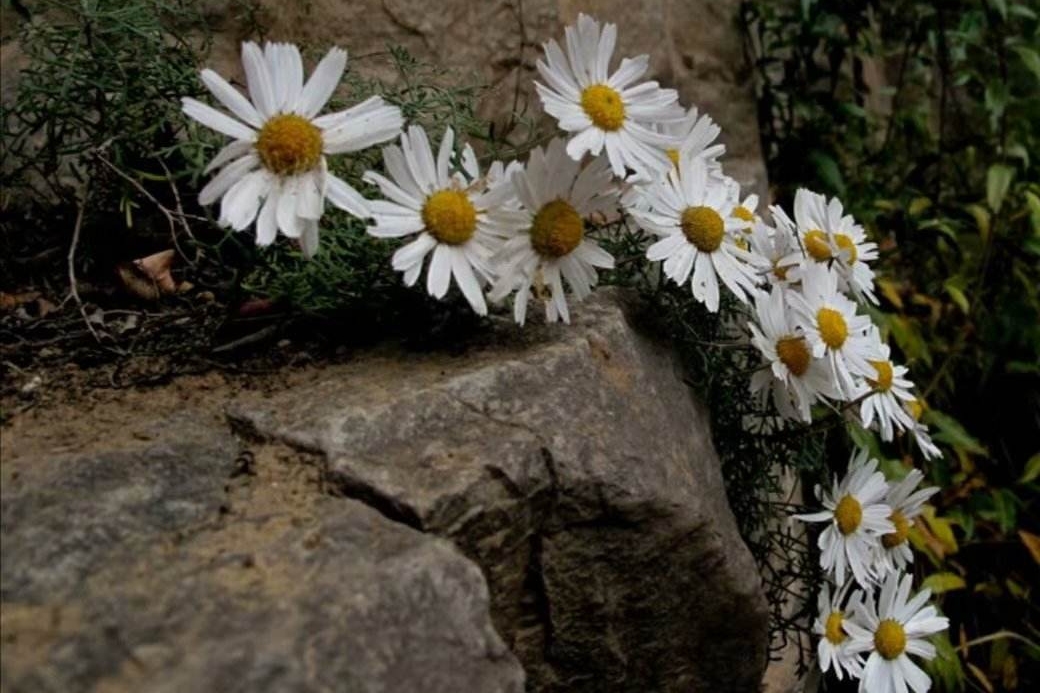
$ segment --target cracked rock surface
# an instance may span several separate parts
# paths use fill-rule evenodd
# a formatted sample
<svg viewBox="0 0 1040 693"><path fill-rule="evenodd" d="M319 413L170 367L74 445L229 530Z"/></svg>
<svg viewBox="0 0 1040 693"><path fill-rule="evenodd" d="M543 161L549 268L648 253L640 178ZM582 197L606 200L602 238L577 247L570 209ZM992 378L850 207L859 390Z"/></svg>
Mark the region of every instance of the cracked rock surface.
<svg viewBox="0 0 1040 693"><path fill-rule="evenodd" d="M4 425L0 478L0 622L0 688L6 692L344 691L350 693L576 691L756 691L765 665L767 614L756 571L726 502L706 414L693 399L668 348L642 335L622 294L603 291L578 309L575 325L517 327L497 320L457 354L410 352L388 346L356 354L347 362L286 369L257 380L217 374L184 377L157 389L93 392L90 401L14 414Z"/></svg>
<svg viewBox="0 0 1040 693"><path fill-rule="evenodd" d="M517 693L523 690L524 673L490 623L486 584L478 568L447 542L391 521L358 501L321 494L321 468L296 452L267 447L245 453L220 416L189 415L155 419L136 428L129 442L114 429L82 449L23 452L17 426L4 432L0 590L3 650L0 687L8 693L131 692L167 693L348 691L363 693L487 691Z"/></svg>
<svg viewBox="0 0 1040 693"><path fill-rule="evenodd" d="M312 383L265 397L247 396L230 405L230 417L247 435L315 453L327 462L329 483L404 525L448 538L482 568L489 583L494 624L526 669L531 691L756 691L765 665L767 617L754 562L739 536L725 496L706 414L693 400L669 351L634 330L617 296L609 293L582 305L574 326L501 331L492 344L455 358L366 358L327 371Z"/></svg>

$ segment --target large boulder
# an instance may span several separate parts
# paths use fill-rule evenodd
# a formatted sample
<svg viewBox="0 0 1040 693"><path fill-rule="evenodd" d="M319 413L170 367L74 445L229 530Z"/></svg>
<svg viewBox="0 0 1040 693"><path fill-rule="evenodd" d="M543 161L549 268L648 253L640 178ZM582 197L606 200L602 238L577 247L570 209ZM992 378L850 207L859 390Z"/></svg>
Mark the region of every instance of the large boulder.
<svg viewBox="0 0 1040 693"><path fill-rule="evenodd" d="M740 538L726 500L706 412L693 400L670 350L633 329L631 314L617 294L606 292L576 309L578 321L572 326L501 326L459 357L384 353L322 370L319 377L267 397L244 396L229 411L244 434L319 454L328 466L328 477L343 494L357 498L403 524L450 539L482 568L489 583L494 624L526 669L531 691L755 691L766 660L767 612L754 562Z"/></svg>
<svg viewBox="0 0 1040 693"><path fill-rule="evenodd" d="M95 442L89 452L21 455L17 434L5 432L2 498L0 608L3 626L0 688L11 693L101 691L114 693L351 691L361 693L394 693L398 691L518 693L523 690L523 672L490 623L486 585L479 569L446 542L390 521L359 502L324 495L297 455L268 449L244 455L228 429L203 416L156 418L140 442L124 445L114 438Z"/></svg>

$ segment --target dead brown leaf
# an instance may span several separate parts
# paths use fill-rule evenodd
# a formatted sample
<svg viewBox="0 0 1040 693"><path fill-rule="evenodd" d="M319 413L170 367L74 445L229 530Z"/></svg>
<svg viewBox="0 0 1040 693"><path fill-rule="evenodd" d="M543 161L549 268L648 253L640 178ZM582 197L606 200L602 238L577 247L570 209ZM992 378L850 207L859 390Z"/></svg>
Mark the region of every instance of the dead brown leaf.
<svg viewBox="0 0 1040 693"><path fill-rule="evenodd" d="M172 248L117 266L117 273L125 288L131 293L143 299L153 301L164 295L170 295L189 290L192 286L186 282L178 283L172 275L171 270L176 253Z"/></svg>

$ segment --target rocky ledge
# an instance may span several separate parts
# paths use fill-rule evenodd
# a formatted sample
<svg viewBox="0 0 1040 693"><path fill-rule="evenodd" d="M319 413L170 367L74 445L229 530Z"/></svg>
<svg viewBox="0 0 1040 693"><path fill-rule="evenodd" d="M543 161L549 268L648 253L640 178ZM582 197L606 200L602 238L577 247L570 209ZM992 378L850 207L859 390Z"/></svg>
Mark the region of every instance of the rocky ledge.
<svg viewBox="0 0 1040 693"><path fill-rule="evenodd" d="M2 686L5 691L521 691L572 691L755 691L765 666L767 614L753 561L737 533L723 488L706 414L693 400L668 349L635 330L619 296L608 293L582 306L576 325L519 330L502 324L461 356L375 351L343 365L328 365L271 392L203 392L188 412L130 428L105 419L113 435L94 435L90 441L26 445L17 419L6 427L2 473Z"/></svg>

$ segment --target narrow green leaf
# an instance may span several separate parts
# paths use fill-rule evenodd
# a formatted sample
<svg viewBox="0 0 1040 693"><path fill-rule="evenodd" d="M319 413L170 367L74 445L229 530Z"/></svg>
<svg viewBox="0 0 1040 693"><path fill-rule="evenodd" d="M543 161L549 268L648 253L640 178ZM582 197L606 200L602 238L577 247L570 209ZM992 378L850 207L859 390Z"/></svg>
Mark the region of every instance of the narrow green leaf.
<svg viewBox="0 0 1040 693"><path fill-rule="evenodd" d="M988 455L988 451L957 421L951 417L937 410L931 409L926 411L923 417L925 421L936 429L933 439L937 441L946 443L962 451L972 454L983 456Z"/></svg>
<svg viewBox="0 0 1040 693"><path fill-rule="evenodd" d="M970 309L968 300L962 290L953 284L953 279L945 281L944 285L944 289L957 306L964 314L968 314Z"/></svg>
<svg viewBox="0 0 1040 693"><path fill-rule="evenodd" d="M1000 164L995 164L988 169L987 176L987 203L993 212L998 212L1002 206L1015 171L1010 167Z"/></svg>
<svg viewBox="0 0 1040 693"><path fill-rule="evenodd" d="M1017 482L1021 484L1028 484L1040 477L1040 451L1031 457L1026 464L1024 472Z"/></svg>
<svg viewBox="0 0 1040 693"><path fill-rule="evenodd" d="M1033 73L1037 80L1040 81L1040 55L1037 51L1030 47L1022 45L1018 45L1012 47L1028 70Z"/></svg>

